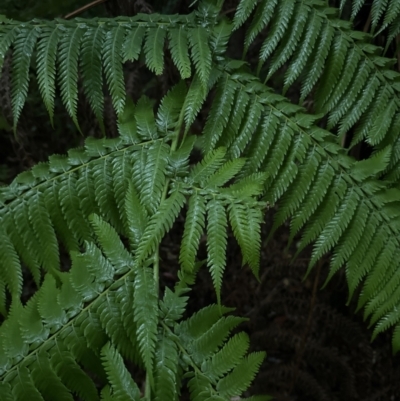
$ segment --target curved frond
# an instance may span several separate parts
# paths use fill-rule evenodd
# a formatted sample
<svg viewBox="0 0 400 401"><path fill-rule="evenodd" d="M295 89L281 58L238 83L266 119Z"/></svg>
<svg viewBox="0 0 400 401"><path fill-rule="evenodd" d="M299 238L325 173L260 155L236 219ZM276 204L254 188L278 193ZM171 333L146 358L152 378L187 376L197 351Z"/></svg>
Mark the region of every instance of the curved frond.
<svg viewBox="0 0 400 401"><path fill-rule="evenodd" d="M105 370L107 374L108 380L111 385L113 397L113 400L120 401L139 401L140 397L140 392L137 385L132 378L125 366L122 358L119 354L117 350L108 343L102 349L101 353Z"/></svg>

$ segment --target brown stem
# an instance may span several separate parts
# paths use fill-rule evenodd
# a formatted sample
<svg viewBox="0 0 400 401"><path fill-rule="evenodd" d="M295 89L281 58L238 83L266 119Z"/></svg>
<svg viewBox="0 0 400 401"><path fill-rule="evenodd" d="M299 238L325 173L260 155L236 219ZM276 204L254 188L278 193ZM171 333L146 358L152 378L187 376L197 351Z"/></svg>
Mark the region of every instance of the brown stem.
<svg viewBox="0 0 400 401"><path fill-rule="evenodd" d="M108 0L96 0L92 2L87 4L76 10L64 16L64 19L68 19L80 14L88 9L105 2Z"/></svg>

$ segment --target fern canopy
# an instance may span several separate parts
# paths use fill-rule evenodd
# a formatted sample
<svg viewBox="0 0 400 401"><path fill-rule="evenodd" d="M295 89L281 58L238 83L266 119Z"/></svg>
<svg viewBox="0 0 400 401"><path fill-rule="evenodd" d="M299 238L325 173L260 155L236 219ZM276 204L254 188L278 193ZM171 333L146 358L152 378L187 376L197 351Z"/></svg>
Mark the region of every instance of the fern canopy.
<svg viewBox="0 0 400 401"><path fill-rule="evenodd" d="M290 221L290 242L299 236L298 253L312 243L309 271L326 253L332 254L328 281L340 268L345 268L350 300L355 296L374 330L373 337L394 326L393 350L400 350L400 244L399 201L399 73L392 69L394 61L381 55L382 49L371 43L372 33L353 31L352 22L341 19L340 11L319 0L240 0L232 20L221 9L223 2L202 1L190 15L139 14L131 17L19 22L0 18L0 66L11 51L11 104L16 132L27 96L33 71L45 106L53 123L57 89L69 115L78 128L78 95L81 88L103 130L105 85L117 115L119 136L112 138L86 138L83 147L69 150L67 155L56 155L17 176L11 184L0 188L0 312L5 319L0 328L0 398L6 400L50 399L178 401L182 385L187 385L192 401L230 400L246 392L266 356L263 352L248 353L249 337L236 329L245 319L233 316L223 304L223 287L230 231L240 247L243 261L259 279L264 209L276 206L270 236L286 221ZM161 100L142 95L135 104L125 95L124 62L139 61L148 68L148 74L162 75L171 61L180 79ZM178 280L174 288L160 289L160 244L180 218L184 224L178 260ZM208 270L215 289L216 302L187 317L188 292L203 264ZM389 42L397 34L400 9L393 1L372 1L370 31L389 28ZM245 25L244 57L256 47L259 65L228 58L231 37ZM371 147L371 155L363 160L354 159L351 148L363 141ZM266 85L282 67L286 66L281 94ZM32 276L37 289L27 301L22 302L26 273ZM301 82L300 105L292 103L285 94L297 82ZM144 390L131 374L132 363L146 374ZM354 1L350 17L354 20L364 1ZM206 260L197 260L201 242L206 247ZM312 99L314 114L301 105ZM247 399L257 401L269 399L255 396Z"/></svg>

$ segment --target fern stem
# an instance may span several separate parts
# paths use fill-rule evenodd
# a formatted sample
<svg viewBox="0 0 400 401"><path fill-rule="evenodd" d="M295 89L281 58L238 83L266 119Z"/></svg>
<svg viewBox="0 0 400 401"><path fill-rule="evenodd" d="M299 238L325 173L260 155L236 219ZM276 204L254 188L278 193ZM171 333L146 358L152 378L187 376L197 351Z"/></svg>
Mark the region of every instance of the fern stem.
<svg viewBox="0 0 400 401"><path fill-rule="evenodd" d="M150 401L151 401L151 387L149 373L146 374L145 389L145 400Z"/></svg>

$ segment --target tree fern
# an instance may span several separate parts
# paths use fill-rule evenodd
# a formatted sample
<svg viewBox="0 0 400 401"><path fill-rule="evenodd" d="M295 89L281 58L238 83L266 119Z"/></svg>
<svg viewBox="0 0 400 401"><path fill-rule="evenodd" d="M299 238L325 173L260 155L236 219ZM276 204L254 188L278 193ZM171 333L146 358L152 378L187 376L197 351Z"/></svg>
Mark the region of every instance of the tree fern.
<svg viewBox="0 0 400 401"><path fill-rule="evenodd" d="M371 43L371 34L352 30L352 23L339 18L339 11L318 0L240 0L233 18L221 13L222 2L202 1L190 15L139 14L131 17L22 22L0 19L0 65L12 49L11 100L15 131L28 95L29 75L36 75L40 94L53 123L57 84L66 110L77 127L79 83L103 131L103 83L107 85L117 117L118 137L85 140L83 148L69 150L67 156L55 155L16 177L11 184L0 188L0 311L5 318L0 327L0 396L6 400L44 399L123 400L178 400L183 386L187 386L192 400L231 400L247 390L266 355L261 352L247 354L250 341L245 333L231 333L244 319L228 314L233 310L223 306L223 285L230 227L241 250L243 265L248 265L257 278L260 272L261 228L264 210L273 204L277 207L270 235L286 220L290 220L290 242L301 232L297 253L313 243L309 271L327 252L332 254L329 278L345 265L350 300L357 292L359 307L374 328L373 337L394 325L393 350L400 350L399 209L398 73L391 69L393 61L381 56L381 49ZM141 60L153 75L163 75L170 57L181 79L161 100L150 90L135 103L126 95L123 62ZM160 290L160 243L182 215L184 219L176 286ZM206 264L215 288L216 303L186 317L190 288L201 265ZM394 1L374 0L371 7L372 31L389 28L389 41L397 30L399 10ZM246 25L243 60L229 59L232 34ZM350 134L351 146L365 140L371 147L371 155L359 162L341 145ZM21 302L27 268L38 288L27 301ZM281 94L265 85L285 65ZM300 80L300 105L293 104L285 95ZM136 382L129 369L132 363L145 373L145 383ZM207 255L201 262L196 256L204 235ZM258 45L258 66L245 56ZM317 114L308 113L301 103L310 98ZM354 19L364 2L355 1L351 10ZM267 399L255 396L246 399L256 401ZM37 60L31 71L31 57Z"/></svg>

